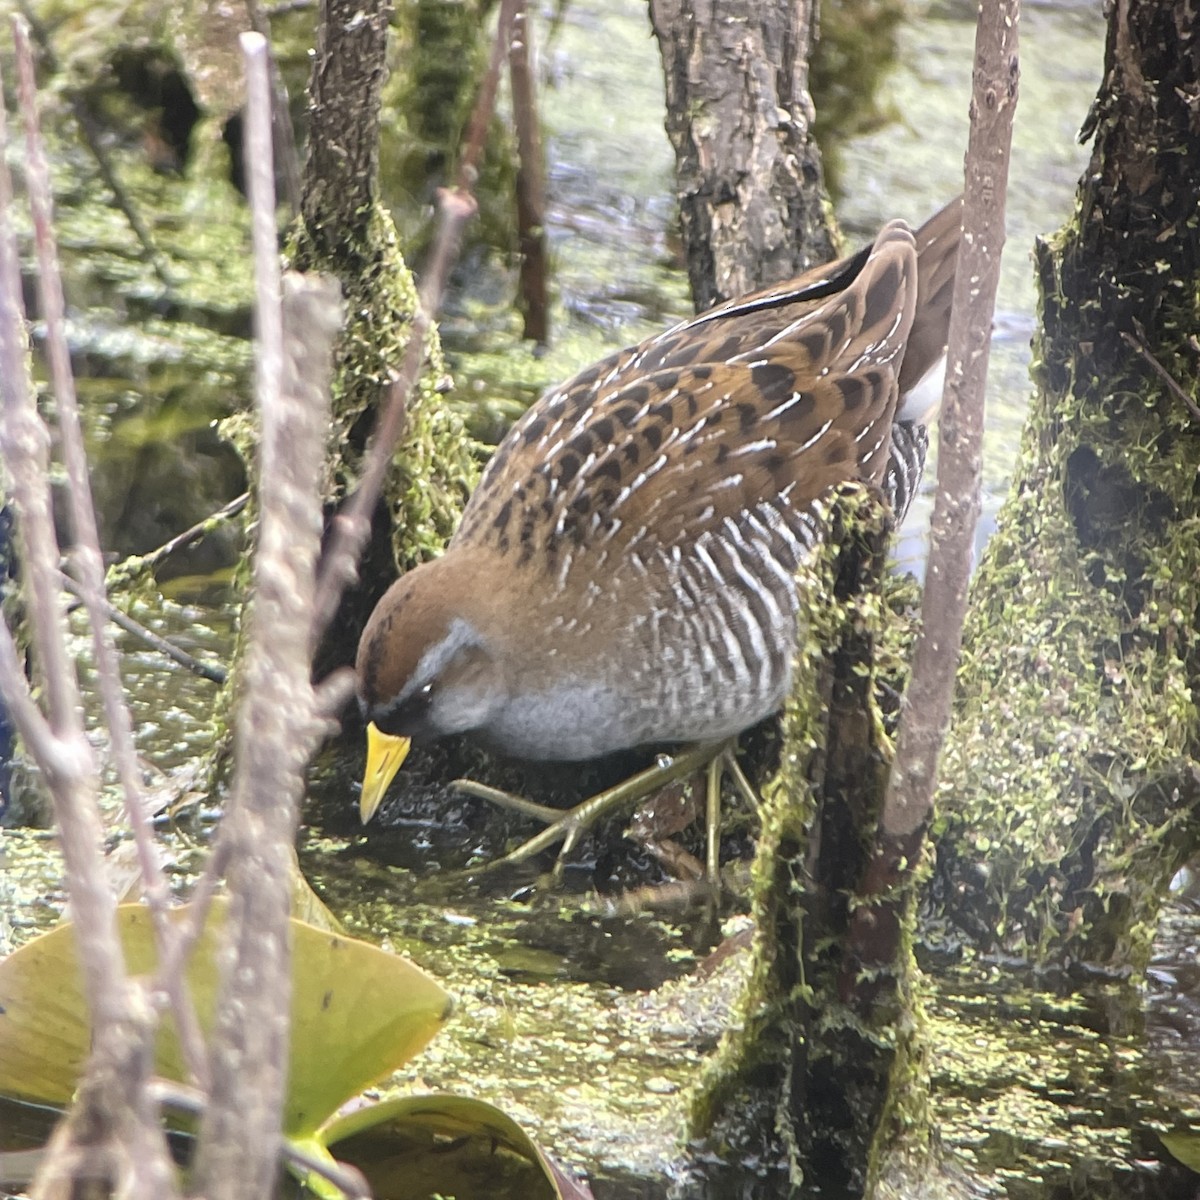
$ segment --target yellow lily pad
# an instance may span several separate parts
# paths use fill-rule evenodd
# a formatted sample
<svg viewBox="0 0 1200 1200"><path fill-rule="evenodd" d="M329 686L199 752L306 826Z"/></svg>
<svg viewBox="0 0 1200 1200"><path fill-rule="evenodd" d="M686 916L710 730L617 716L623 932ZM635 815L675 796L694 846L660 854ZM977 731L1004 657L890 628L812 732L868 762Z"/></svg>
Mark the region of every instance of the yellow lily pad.
<svg viewBox="0 0 1200 1200"><path fill-rule="evenodd" d="M284 1122L285 1134L300 1138L310 1134L363 1088L392 1072L423 1048L451 1012L451 999L435 980L406 960L364 942L316 928L292 918L293 970L291 1059ZM58 1105L69 1102L90 1044L90 1024L77 964L72 925L64 924L26 944L0 963L0 1094ZM188 967L187 978L201 1025L210 1028L218 979L214 953L228 904L216 902ZM150 975L157 962L149 911L139 903L119 907L116 920L131 974ZM186 1075L172 1021L167 1016L157 1046L156 1069L164 1077L182 1082ZM171 913L172 921L182 921L186 908Z"/></svg>

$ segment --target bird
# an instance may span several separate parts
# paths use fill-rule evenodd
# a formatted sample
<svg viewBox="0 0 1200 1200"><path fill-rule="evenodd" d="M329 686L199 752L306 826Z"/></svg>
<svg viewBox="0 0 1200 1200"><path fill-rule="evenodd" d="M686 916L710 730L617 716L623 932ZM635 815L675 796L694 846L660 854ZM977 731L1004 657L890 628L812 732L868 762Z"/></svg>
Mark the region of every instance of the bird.
<svg viewBox="0 0 1200 1200"><path fill-rule="evenodd" d="M443 555L403 574L380 599L362 632L356 659L358 699L367 727L367 759L359 805L363 824L371 819L413 742L463 733L520 760L583 761L641 745L679 744L713 750L781 708L791 686L797 614L796 571L821 536L818 501L838 484L857 480L881 490L899 524L921 480L930 415L910 393L945 353L961 225L961 196L916 229L893 219L859 252L708 310L632 347L618 351L540 396L496 448ZM556 823L573 840L591 812L589 800ZM525 806L549 822L563 812Z"/></svg>

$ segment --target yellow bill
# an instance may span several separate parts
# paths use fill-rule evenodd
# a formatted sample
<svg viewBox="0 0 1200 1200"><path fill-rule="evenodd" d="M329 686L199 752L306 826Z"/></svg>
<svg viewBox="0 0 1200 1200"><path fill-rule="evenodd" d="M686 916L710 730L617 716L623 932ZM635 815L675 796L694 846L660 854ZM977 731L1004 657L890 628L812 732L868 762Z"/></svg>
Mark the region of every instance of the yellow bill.
<svg viewBox="0 0 1200 1200"><path fill-rule="evenodd" d="M367 725L367 757L360 799L360 816L363 824L368 823L380 805L390 783L406 758L411 745L411 739L383 733L373 722Z"/></svg>

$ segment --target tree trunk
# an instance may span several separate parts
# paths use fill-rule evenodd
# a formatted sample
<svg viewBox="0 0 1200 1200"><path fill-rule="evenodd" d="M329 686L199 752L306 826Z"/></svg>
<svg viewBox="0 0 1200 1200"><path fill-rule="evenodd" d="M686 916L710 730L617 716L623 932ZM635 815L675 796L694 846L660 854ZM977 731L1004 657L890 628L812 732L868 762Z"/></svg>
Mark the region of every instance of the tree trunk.
<svg viewBox="0 0 1200 1200"><path fill-rule="evenodd" d="M1035 350L1036 392L1016 483L975 585L955 731L944 771L943 811L950 824L938 850L937 899L951 920L981 946L1046 959L1081 958L1118 967L1144 967L1168 881L1200 844L1200 647L1200 493L1200 411L1196 407L1200 224L1196 220L1200 163L1200 32L1194 7L1180 0L1130 0L1111 9L1104 79L1085 132L1095 135L1093 158L1079 186L1079 215L1060 235L1037 246L1043 325Z"/></svg>
<svg viewBox="0 0 1200 1200"><path fill-rule="evenodd" d="M907 949L861 985L846 987L846 945L858 887L869 865L873 828L887 778L887 754L881 736L885 721L895 722L895 704L883 719L877 696L897 695L899 658L881 649L891 619L881 600L890 531L884 508L864 489L850 486L832 503L824 545L811 572L805 571L800 586L802 639L795 684L783 718L784 764L762 792L762 824L753 882L754 950L743 1025L731 1036L706 1080L694 1113L694 1131L725 1150L714 1190L721 1194L726 1170L737 1179L748 1161L761 1164L764 1195L862 1194L875 1128L888 1099L890 1077L901 1041L893 1033L906 1023L911 963Z"/></svg>
<svg viewBox="0 0 1200 1200"><path fill-rule="evenodd" d="M331 256L360 249L368 239L369 220L377 195L381 92L386 70L386 51L392 7L391 0L380 0L364 5L355 0L322 0L308 104L309 129L308 156L303 179L302 210L307 232L319 253Z"/></svg>
<svg viewBox="0 0 1200 1200"><path fill-rule="evenodd" d="M374 425L381 394L402 362L418 297L390 215L378 200L378 141L381 82L385 73L391 0L375 0L366 6L341 0L322 0L317 47L310 86L311 123L303 192L302 222L289 247L295 269L332 274L341 281L348 319L337 346L332 417L323 494L330 513L356 484L362 454ZM346 590L339 612L315 658L317 676L352 660L359 630L400 566L408 567L440 549L452 531L477 471L461 423L446 410L436 390L445 370L435 330L428 337L425 374L408 407L406 433L398 454L406 469L396 472L360 564L360 585Z"/></svg>
<svg viewBox="0 0 1200 1200"><path fill-rule="evenodd" d="M1035 403L1020 480L976 584L954 741L941 770L945 821L929 902L982 946L1042 958L1086 957L1106 965L1144 967L1169 878L1199 845L1200 545L1198 358L1188 332L1199 327L1200 227L1195 219L1200 171L1200 62L1195 13L1178 0L1131 0L1113 8L1103 90L1091 121L1097 148L1081 189L1081 223L1038 253L1044 307ZM874 1195L1189 1196L1186 1172L1171 1164L1153 1129L1190 1120L1196 1089L1159 1076L1159 1052L1141 1032L1134 991L1072 998L1087 1019L1064 1017L1006 973L1004 998L987 989L988 969L970 955L957 974L923 984L899 993L892 1014L852 1012L829 969L860 852L854 815L873 772L868 729L858 735L845 713L869 701L870 608L834 586L843 621L824 669L828 683L791 699L783 773L764 795L764 846L755 873L756 958L741 1024L700 1099L698 1127L736 1163L755 1162L774 1190L860 1192L868 1180ZM1090 1084L1079 1088L1072 1075L1084 1061Z"/></svg>
<svg viewBox="0 0 1200 1200"><path fill-rule="evenodd" d="M714 6L701 0L650 0L651 17L665 67L668 133L675 149L682 230L693 297L698 312L721 301L788 278L834 256L819 153L811 134L813 111L808 88L808 56L812 39L812 5L808 2L740 0Z"/></svg>

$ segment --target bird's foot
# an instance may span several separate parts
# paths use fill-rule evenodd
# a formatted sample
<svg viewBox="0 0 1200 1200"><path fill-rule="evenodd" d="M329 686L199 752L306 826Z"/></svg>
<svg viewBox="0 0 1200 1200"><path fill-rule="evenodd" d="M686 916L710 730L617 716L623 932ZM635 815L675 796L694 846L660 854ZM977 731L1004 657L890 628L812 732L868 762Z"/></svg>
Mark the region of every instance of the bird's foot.
<svg viewBox="0 0 1200 1200"><path fill-rule="evenodd" d="M722 775L727 772L737 788L753 807L757 807L757 796L735 759L735 742L695 746L672 756L662 756L657 763L612 788L600 792L565 812L472 781L457 780L455 789L547 823L545 829L506 855L487 864L486 871L520 863L561 841L553 878L561 878L565 860L580 839L598 820L626 805L643 798L674 781L703 769L707 775L706 833L707 841L705 872L710 887L719 881L719 841L720 791Z"/></svg>

